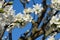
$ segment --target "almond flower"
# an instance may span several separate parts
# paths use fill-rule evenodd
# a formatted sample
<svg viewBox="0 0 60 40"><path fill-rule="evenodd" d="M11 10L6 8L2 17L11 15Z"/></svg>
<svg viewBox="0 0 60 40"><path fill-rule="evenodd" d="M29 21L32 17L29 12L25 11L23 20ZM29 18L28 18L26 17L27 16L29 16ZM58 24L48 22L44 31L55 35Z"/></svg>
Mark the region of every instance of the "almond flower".
<svg viewBox="0 0 60 40"><path fill-rule="evenodd" d="M57 10L60 10L60 0L51 0L51 4L52 2L51 7Z"/></svg>
<svg viewBox="0 0 60 40"><path fill-rule="evenodd" d="M53 23L57 25L57 28L60 28L60 14L57 15L52 17L51 21L50 22L51 26Z"/></svg>
<svg viewBox="0 0 60 40"><path fill-rule="evenodd" d="M23 15L22 13L18 13L15 17L15 20L13 21L19 21L19 22L23 21L23 17L22 19Z"/></svg>
<svg viewBox="0 0 60 40"><path fill-rule="evenodd" d="M30 22L31 22L33 18L28 14L24 14L23 19L24 20Z"/></svg>
<svg viewBox="0 0 60 40"><path fill-rule="evenodd" d="M28 22L31 22L33 18L28 14L26 14L18 13L15 17L14 21L15 23L9 24L14 26L10 27L9 25L6 31L8 31L8 32L16 26L19 27L24 25ZM17 23L16 20L17 21L18 21ZM20 22L19 24L18 22L19 22Z"/></svg>
<svg viewBox="0 0 60 40"><path fill-rule="evenodd" d="M41 4L35 4L37 5L33 5L33 10L35 13L36 14L40 14L43 8Z"/></svg>
<svg viewBox="0 0 60 40"><path fill-rule="evenodd" d="M23 11L24 14L28 14L32 12L33 12L32 8L25 8Z"/></svg>
<svg viewBox="0 0 60 40"><path fill-rule="evenodd" d="M26 24L24 20L23 21L23 16L25 16L21 13L18 13L15 17L14 23L15 22L16 22L15 26L20 27L20 26L24 26Z"/></svg>
<svg viewBox="0 0 60 40"><path fill-rule="evenodd" d="M9 9L7 8L8 9L7 13L3 13L3 14L5 18L4 17L5 20L4 21L8 24L9 24L14 21L15 13L15 11L11 8L13 7L12 5Z"/></svg>
<svg viewBox="0 0 60 40"><path fill-rule="evenodd" d="M28 22L32 22L32 18L33 19L29 14L25 14L19 13L15 16L15 18L14 22L20 22L18 23L22 26L26 24Z"/></svg>
<svg viewBox="0 0 60 40"><path fill-rule="evenodd" d="M40 4L33 5L33 8L25 8L23 11L24 14L29 14L34 12L35 14L40 16L42 14L40 14L43 8L41 4Z"/></svg>
<svg viewBox="0 0 60 40"><path fill-rule="evenodd" d="M28 14L25 14L19 13L15 16L15 20L21 21L25 21L28 22L26 21L31 22L33 18Z"/></svg>
<svg viewBox="0 0 60 40"><path fill-rule="evenodd" d="M3 31L4 30L4 26L7 25L8 25L12 22L14 21L15 12L11 7L8 9L8 13L0 13L0 27Z"/></svg>

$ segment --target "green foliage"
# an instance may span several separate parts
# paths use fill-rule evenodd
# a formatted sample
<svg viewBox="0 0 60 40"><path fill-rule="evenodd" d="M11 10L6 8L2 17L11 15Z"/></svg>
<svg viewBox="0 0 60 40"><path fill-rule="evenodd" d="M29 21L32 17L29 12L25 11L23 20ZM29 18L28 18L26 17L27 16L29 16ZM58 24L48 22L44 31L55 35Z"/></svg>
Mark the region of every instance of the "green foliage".
<svg viewBox="0 0 60 40"><path fill-rule="evenodd" d="M4 11L1 7L0 9L0 13L4 13Z"/></svg>

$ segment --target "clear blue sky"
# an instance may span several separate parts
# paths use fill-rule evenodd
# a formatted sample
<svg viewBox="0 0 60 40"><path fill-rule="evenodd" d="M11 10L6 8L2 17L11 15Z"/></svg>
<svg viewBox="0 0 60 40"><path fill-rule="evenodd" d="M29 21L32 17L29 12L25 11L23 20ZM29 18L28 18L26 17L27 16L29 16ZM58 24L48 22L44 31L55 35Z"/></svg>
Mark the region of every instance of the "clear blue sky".
<svg viewBox="0 0 60 40"><path fill-rule="evenodd" d="M32 24L30 23L29 23L23 28L14 28L12 31L12 36L13 40L18 40L18 39L22 34L23 36L23 32L24 33L29 29L30 29ZM23 6L20 2L19 0L14 0L13 3L14 1L13 5L13 9L16 10L16 14L23 11L24 10ZM32 7L33 3L32 0L29 2L30 3L25 6L27 7ZM43 1L41 0L36 0L33 2L38 3L39 3L39 4ZM36 39L37 40L42 40L43 34L42 36ZM60 35L59 33L57 36L56 34L56 39L59 38L60 38L59 34ZM4 36L7 36L8 34L8 32L5 32ZM50 0L47 0L47 4L50 4ZM37 18L37 14L35 17L35 22ZM30 15L34 16L34 14L32 14Z"/></svg>

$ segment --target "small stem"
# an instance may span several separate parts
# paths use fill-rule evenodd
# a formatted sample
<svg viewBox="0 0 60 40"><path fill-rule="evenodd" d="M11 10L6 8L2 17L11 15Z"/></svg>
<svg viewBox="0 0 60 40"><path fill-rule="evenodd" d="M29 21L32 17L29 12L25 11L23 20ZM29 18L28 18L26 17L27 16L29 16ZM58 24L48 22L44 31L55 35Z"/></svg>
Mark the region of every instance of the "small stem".
<svg viewBox="0 0 60 40"><path fill-rule="evenodd" d="M9 32L9 40L12 40L12 34L13 33Z"/></svg>

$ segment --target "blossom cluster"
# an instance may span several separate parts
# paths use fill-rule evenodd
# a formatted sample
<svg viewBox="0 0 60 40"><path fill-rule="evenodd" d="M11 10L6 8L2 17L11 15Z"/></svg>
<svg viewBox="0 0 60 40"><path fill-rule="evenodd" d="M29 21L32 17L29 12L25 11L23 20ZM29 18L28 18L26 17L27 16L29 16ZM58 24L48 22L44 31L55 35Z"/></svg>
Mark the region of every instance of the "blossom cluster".
<svg viewBox="0 0 60 40"><path fill-rule="evenodd" d="M32 6L34 7L32 8L26 8L22 11L24 12L22 13L15 14L15 10L13 10L13 6L11 5L6 5L3 9L4 12L2 13L0 13L0 31L3 30L5 25L9 25L6 30L6 31L10 32L9 31L16 26L17 27L23 26L28 22L32 22L33 21L33 17L29 14L33 13L37 14L35 15L41 16L42 13L41 13L43 9L42 4L36 4ZM50 21L50 25L54 25L53 24L57 25L57 28L60 28L60 14L57 14L55 17L54 15ZM60 1L59 3L60 0L51 0L51 4L52 2L51 7L57 10L60 10ZM5 0L1 1L0 2L0 8L1 10L4 2L4 1ZM51 35L50 39L47 40L55 40L53 35L52 37ZM26 0L29 1L31 0ZM29 30L28 29L28 31L29 31Z"/></svg>
<svg viewBox="0 0 60 40"><path fill-rule="evenodd" d="M52 2L51 7L54 8L56 10L60 10L60 0L51 0L51 4Z"/></svg>
<svg viewBox="0 0 60 40"><path fill-rule="evenodd" d="M51 20L50 19L50 23L51 25L56 24L58 29L59 27L60 29L60 14L55 15L57 16L53 16Z"/></svg>
<svg viewBox="0 0 60 40"><path fill-rule="evenodd" d="M31 13L35 12L33 13L37 14L41 14L41 10L44 8L40 5L42 4L37 4L32 6L34 7L32 8L25 8L23 11L24 14L20 13L19 12L16 16L15 14L15 10L13 10L13 6L12 5L8 5L3 8L4 13L0 13L0 28L1 26L3 30L4 28L5 25L9 25L7 31L11 29L13 27L9 27L10 25L17 26L24 25L28 22L32 22L33 18L30 14ZM3 4L3 3L1 3L0 6L1 9Z"/></svg>
<svg viewBox="0 0 60 40"><path fill-rule="evenodd" d="M3 30L5 25L9 25L9 24L14 21L14 15L15 17L14 13L15 13L12 8L12 6L9 6L11 7L6 9L10 9L8 10L3 10L6 11L4 13L0 13L0 28L1 26ZM5 9L7 7L3 8Z"/></svg>
<svg viewBox="0 0 60 40"><path fill-rule="evenodd" d="M41 12L43 9L42 5L37 3L36 5L33 5L33 8L25 8L23 11L24 15L25 14L35 13L35 14L40 16L41 14Z"/></svg>
<svg viewBox="0 0 60 40"><path fill-rule="evenodd" d="M15 11L11 8L14 6L10 5L9 7L9 5L5 7L4 10L5 12L4 13L0 13L0 28L1 26L4 30L4 26L6 25L10 25L10 24L14 26L15 26L22 23L27 22L31 22L33 18L28 14L25 14L19 13L16 15L15 16Z"/></svg>

